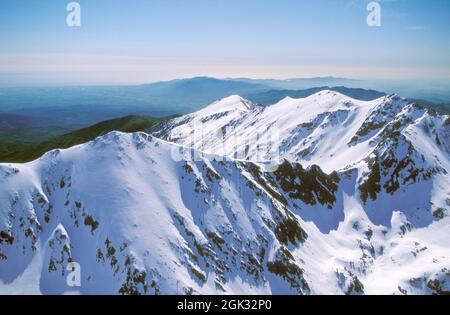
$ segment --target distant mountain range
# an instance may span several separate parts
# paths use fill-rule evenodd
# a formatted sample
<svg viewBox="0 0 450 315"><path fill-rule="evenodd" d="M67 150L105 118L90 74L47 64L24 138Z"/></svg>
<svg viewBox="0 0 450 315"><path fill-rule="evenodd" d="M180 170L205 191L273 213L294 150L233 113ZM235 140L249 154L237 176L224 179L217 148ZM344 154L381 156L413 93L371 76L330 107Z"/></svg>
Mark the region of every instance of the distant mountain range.
<svg viewBox="0 0 450 315"><path fill-rule="evenodd" d="M261 79L239 78L234 78L226 79L232 81L249 83L254 84L259 84L268 87L272 89L291 90L307 89L315 87L328 86L347 86L352 87L363 84L366 81L361 80L329 76L327 77L297 78L287 79L283 80L269 79Z"/></svg>
<svg viewBox="0 0 450 315"><path fill-rule="evenodd" d="M169 114L190 112L208 104L217 99L232 94L239 93L243 94L247 93L268 90L268 87L258 84L203 77L189 79L184 79L133 86L100 86L78 87L62 87L16 88L0 89L0 111L11 113L25 113L30 110L43 108L47 112L51 110L68 110L83 112L94 118L98 116L114 113L115 115L124 113L133 114L137 113L144 114L150 114L154 116L164 116ZM85 120L90 119L86 116ZM36 116L40 113L36 112Z"/></svg>

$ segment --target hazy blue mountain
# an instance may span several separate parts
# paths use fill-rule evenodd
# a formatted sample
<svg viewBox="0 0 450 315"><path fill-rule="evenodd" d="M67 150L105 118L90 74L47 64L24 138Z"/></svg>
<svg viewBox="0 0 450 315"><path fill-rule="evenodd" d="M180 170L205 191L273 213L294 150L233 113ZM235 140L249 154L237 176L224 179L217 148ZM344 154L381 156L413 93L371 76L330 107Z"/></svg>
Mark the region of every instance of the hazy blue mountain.
<svg viewBox="0 0 450 315"><path fill-rule="evenodd" d="M261 84L269 87L272 89L286 89L290 90L307 89L314 87L333 86L349 86L354 87L362 84L366 81L346 78L327 76L327 77L298 78L286 79L287 80L265 79L255 79L243 78L229 79L236 81L241 82Z"/></svg>
<svg viewBox="0 0 450 315"><path fill-rule="evenodd" d="M155 117L162 117L174 114L182 114L195 111L218 99L234 94L258 93L270 89L260 84L217 79L205 77L198 77L190 79L185 79L134 86L45 87L7 88L0 89L0 113L17 114L46 122L46 126L56 125L71 129L76 129L88 126L96 122L126 115L149 115Z"/></svg>
<svg viewBox="0 0 450 315"><path fill-rule="evenodd" d="M375 79L371 79L359 80L346 78L332 77L317 77L315 78L296 78L284 80L262 79L257 80L245 78L230 79L237 81L249 83L254 83L266 85L272 89L283 90L301 90L315 87L334 86L344 86L350 88L355 88L372 89L385 92L387 94L397 94L410 99L423 99L434 104L446 103L450 103L450 80L446 79L439 80L421 79L408 80L402 79L391 79L387 80Z"/></svg>

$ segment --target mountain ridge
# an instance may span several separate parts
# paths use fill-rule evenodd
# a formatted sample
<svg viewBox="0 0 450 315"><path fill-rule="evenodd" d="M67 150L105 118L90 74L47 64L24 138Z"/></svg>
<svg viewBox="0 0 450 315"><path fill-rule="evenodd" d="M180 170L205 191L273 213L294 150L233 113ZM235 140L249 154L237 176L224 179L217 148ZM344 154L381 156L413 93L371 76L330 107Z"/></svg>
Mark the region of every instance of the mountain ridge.
<svg viewBox="0 0 450 315"><path fill-rule="evenodd" d="M200 111L165 122L149 132L164 139L193 147L206 152L215 150L218 154L233 156L241 155L246 159L251 159L259 146L272 147L272 153L281 157L288 157L292 160L301 162L306 165L323 161L320 165L331 171L339 169L358 161L358 158L347 156L353 150L361 160L373 149L377 134L384 132L392 121L402 120L400 116L410 114L414 116L406 119L408 124L417 119L414 115L433 117L445 117L421 108L413 103L394 94L382 97L372 101L360 101L331 90L325 90L300 99L286 98L275 104L262 107L255 107L252 111L244 113L236 112L221 113L220 119L215 120L212 116L208 117L208 106ZM338 167L334 165L327 166L330 154L335 156L342 155L342 161ZM447 129L442 121L441 137L446 138ZM269 139L268 129L279 139ZM408 108L404 114L401 110ZM443 149L448 150L447 143ZM398 121L399 127L403 124ZM270 151L267 158L270 159ZM329 152L326 156L325 151Z"/></svg>

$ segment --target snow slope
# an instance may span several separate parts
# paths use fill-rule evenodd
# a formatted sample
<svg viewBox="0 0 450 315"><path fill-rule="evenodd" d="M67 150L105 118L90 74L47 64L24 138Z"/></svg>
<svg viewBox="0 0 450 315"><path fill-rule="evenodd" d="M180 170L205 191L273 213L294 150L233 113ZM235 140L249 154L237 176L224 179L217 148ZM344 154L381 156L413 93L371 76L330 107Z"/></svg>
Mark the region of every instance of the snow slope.
<svg viewBox="0 0 450 315"><path fill-rule="evenodd" d="M307 238L293 214L280 204L276 204L266 193L257 192L252 187L250 176L245 176L243 171L247 166L232 162L212 161L206 158L197 161L175 160L177 147L155 139L143 133L127 134L113 132L90 143L67 150L51 151L35 162L22 165L2 165L0 169L1 231L1 244L0 276L4 293L26 272L31 269L38 273L39 287L42 293L63 293L70 289L66 284L66 265L73 260L81 265L82 285L78 290L83 294L98 293L116 294L143 293L271 293L274 288L279 292L294 293L309 292L298 261L289 255L288 241L297 246ZM271 262L275 263L284 258L290 269L288 281L267 271ZM287 224L291 230L287 241L277 235ZM35 256L40 256L42 268L36 268ZM186 156L194 153L190 150L186 150Z"/></svg>
<svg viewBox="0 0 450 315"><path fill-rule="evenodd" d="M306 166L314 164L318 165L327 172L343 169L365 158L371 154L380 141L380 135L393 123L408 114L416 121L420 119L431 119L429 113L395 95L388 96L372 101L359 101L334 91L325 90L305 98L299 99L286 98L271 106L257 106L238 96L232 96L219 101L195 113L176 118L158 126L150 131L157 137L202 151L242 159L257 161L286 159L299 162ZM447 153L443 163L447 163L449 146L448 137L448 128L446 128L444 137Z"/></svg>

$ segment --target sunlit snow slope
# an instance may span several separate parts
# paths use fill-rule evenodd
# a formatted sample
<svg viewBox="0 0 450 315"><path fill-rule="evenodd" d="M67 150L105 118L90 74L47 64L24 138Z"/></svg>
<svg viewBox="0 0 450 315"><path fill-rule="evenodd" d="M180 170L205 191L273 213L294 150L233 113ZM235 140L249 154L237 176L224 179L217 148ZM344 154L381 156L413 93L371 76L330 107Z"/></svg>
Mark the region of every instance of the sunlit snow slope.
<svg viewBox="0 0 450 315"><path fill-rule="evenodd" d="M433 153L440 150L446 154L440 164L448 163L449 141L449 128L442 127L446 117L436 117L395 95L391 95L372 101L362 101L353 99L337 92L325 90L305 98L299 99L287 98L271 106L258 106L238 96L232 96L221 100L195 113L176 118L156 127L152 133L158 137L203 151L243 159L257 161L283 159L300 162L305 166L316 164L328 172L345 168L366 157L376 149L386 132L391 129L402 133L407 137L417 141L416 145L423 145L422 136L432 139ZM403 129L410 126L420 127L425 122L432 126L428 131L412 134ZM443 147L435 148L442 137L444 141ZM431 148L425 144L425 151Z"/></svg>

